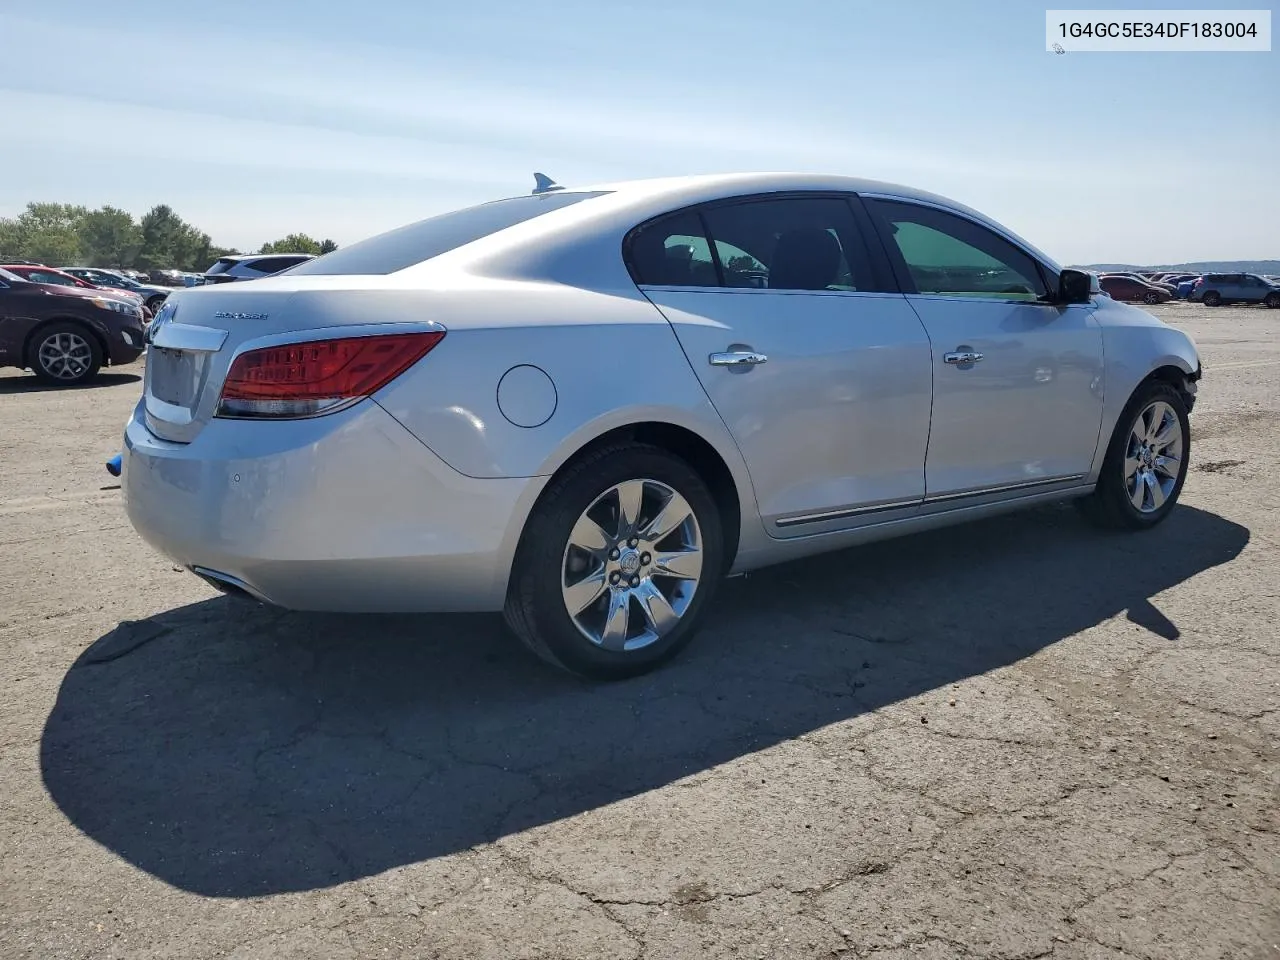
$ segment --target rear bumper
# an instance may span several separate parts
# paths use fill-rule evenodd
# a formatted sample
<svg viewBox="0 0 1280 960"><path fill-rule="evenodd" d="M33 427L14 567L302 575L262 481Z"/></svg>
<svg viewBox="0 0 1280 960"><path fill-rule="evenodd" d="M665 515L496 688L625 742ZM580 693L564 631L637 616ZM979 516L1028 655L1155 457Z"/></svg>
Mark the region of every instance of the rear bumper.
<svg viewBox="0 0 1280 960"><path fill-rule="evenodd" d="M128 518L144 539L182 566L220 575L257 598L291 609L352 612L487 611L501 609L512 556L526 514L545 479L471 479L448 467L379 406L369 400L332 416L285 422L213 420L187 445L157 439L143 424L141 402L126 427L122 486Z"/></svg>

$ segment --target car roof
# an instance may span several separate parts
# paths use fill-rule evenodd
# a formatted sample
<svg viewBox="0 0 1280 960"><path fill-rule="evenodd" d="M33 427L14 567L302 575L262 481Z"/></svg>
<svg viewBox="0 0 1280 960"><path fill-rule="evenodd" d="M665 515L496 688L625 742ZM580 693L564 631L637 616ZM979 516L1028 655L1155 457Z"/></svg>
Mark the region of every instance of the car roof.
<svg viewBox="0 0 1280 960"><path fill-rule="evenodd" d="M469 245L481 257L502 246L554 242L553 235L563 228L570 234L594 221L594 228L629 227L666 213L709 202L759 194L802 192L854 193L921 201L966 215L1009 237L1053 267L1060 270L1058 262L1003 224L955 200L924 190L890 182L857 177L799 172L763 172L701 175L631 180L562 187L566 193L600 193L589 203L573 204Z"/></svg>

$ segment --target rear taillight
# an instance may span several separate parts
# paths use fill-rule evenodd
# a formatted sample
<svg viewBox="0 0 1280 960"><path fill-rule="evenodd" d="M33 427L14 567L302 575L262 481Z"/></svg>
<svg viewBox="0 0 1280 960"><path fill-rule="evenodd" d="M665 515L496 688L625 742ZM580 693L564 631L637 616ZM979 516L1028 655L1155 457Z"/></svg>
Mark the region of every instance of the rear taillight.
<svg viewBox="0 0 1280 960"><path fill-rule="evenodd" d="M426 355L446 335L442 331L339 338L296 343L248 351L235 358L228 373L215 416L250 418L299 418L333 412L377 391Z"/></svg>

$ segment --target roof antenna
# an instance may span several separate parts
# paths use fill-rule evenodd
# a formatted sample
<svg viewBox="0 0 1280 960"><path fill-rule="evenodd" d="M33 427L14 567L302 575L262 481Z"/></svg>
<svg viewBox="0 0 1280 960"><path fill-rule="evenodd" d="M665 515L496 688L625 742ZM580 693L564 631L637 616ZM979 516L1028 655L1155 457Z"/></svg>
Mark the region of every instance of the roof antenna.
<svg viewBox="0 0 1280 960"><path fill-rule="evenodd" d="M539 172L534 172L535 187L531 195L537 195L565 189L564 187L554 181L546 175Z"/></svg>

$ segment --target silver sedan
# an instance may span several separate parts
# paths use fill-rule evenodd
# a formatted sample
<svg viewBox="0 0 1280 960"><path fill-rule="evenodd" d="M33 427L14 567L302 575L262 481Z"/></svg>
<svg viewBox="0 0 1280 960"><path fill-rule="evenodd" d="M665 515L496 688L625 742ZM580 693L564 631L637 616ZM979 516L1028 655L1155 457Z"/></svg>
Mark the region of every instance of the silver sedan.
<svg viewBox="0 0 1280 960"><path fill-rule="evenodd" d="M631 182L570 191L541 178L535 193L447 213L338 250L269 279L173 292L152 327L144 395L126 428L122 485L131 522L158 549L222 590L293 609L336 611L503 611L515 634L546 661L590 677L617 678L654 668L689 642L720 579L784 560L1070 497L1095 521L1141 531L1169 516L1185 479L1190 449L1189 416L1202 370L1192 341L1143 311L1100 295L1095 277L1067 269L984 215L941 197L886 183L810 175L734 175Z"/></svg>

